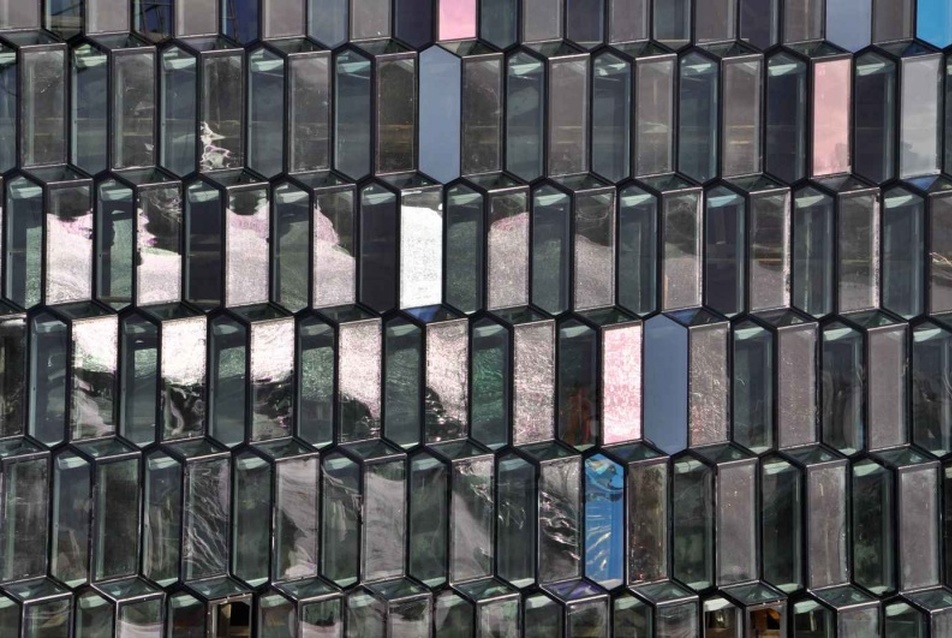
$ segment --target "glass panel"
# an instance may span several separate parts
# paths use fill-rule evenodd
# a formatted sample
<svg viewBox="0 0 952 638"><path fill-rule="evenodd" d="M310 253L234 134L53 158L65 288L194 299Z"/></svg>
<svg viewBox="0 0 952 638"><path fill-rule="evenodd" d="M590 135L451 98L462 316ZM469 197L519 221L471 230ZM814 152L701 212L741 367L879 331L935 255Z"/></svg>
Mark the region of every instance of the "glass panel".
<svg viewBox="0 0 952 638"><path fill-rule="evenodd" d="M764 153L765 169L788 183L793 183L805 175L807 132L807 65L799 59L784 53L777 53L770 58L767 65L767 91L765 108L766 126Z"/></svg>
<svg viewBox="0 0 952 638"><path fill-rule="evenodd" d="M248 166L268 178L282 171L285 140L284 120L285 116L285 85L288 63L276 54L265 48L260 48L249 54L248 93Z"/></svg>
<svg viewBox="0 0 952 638"><path fill-rule="evenodd" d="M724 114L722 148L722 174L726 176L756 173L761 170L761 133L762 111L761 98L763 83L763 61L758 58L752 60L746 59L725 61L723 70L724 94L722 108Z"/></svg>
<svg viewBox="0 0 952 638"><path fill-rule="evenodd" d="M555 60L549 64L548 105L548 138L546 172L549 176L584 172L588 166L589 146L589 134L588 130L590 114L589 60L587 56L580 59Z"/></svg>
<svg viewBox="0 0 952 638"><path fill-rule="evenodd" d="M802 498L800 472L792 465L780 459L772 459L763 463L761 470L761 495L763 506L761 541L764 579L782 591L789 592L798 589L802 584Z"/></svg>
<svg viewBox="0 0 952 638"><path fill-rule="evenodd" d="M812 175L817 176L836 174L849 171L851 166L850 141L851 67L851 59L839 59L816 63L813 69L813 146Z"/></svg>
<svg viewBox="0 0 952 638"><path fill-rule="evenodd" d="M199 127L197 104L197 60L178 47L172 47L162 52L160 82L162 110L160 120L160 165L178 175L184 175L196 169L197 162L196 133Z"/></svg>
<svg viewBox="0 0 952 638"><path fill-rule="evenodd" d="M71 76L72 84L71 155L72 163L93 175L107 167L107 153L108 77L110 73L107 55L90 45L82 45L73 50L71 58Z"/></svg>
<svg viewBox="0 0 952 638"><path fill-rule="evenodd" d="M416 118L417 100L416 89L417 81L416 62L413 57L393 60L380 60L377 65L376 74L376 127L375 173L384 173L413 170L416 163ZM360 122L360 126L366 126L366 120Z"/></svg>
<svg viewBox="0 0 952 638"><path fill-rule="evenodd" d="M21 54L20 59L20 157L22 166L63 163L66 156L66 52L65 48L39 50Z"/></svg>
<svg viewBox="0 0 952 638"><path fill-rule="evenodd" d="M822 434L823 442L846 454L853 454L863 449L864 441L865 348L863 334L841 323L833 323L823 329L822 360Z"/></svg>
<svg viewBox="0 0 952 638"><path fill-rule="evenodd" d="M540 308L552 314L557 314L567 308L569 303L570 234L571 198L566 194L546 184L533 193L532 208L532 302Z"/></svg>
<svg viewBox="0 0 952 638"><path fill-rule="evenodd" d="M632 95L631 64L614 55L603 54L595 58L593 65L592 130L592 170L610 181L620 181L629 175L630 169L632 130Z"/></svg>
<svg viewBox="0 0 952 638"><path fill-rule="evenodd" d="M680 68L678 134L678 171L699 182L704 182L716 176L718 169L718 119L719 65L711 59L696 52L688 54L681 59ZM665 2L661 5L679 5L679 2Z"/></svg>
<svg viewBox="0 0 952 638"><path fill-rule="evenodd" d="M913 425L912 441L927 451L942 455L952 448L952 334L931 324L924 324L913 331L912 359Z"/></svg>
<svg viewBox="0 0 952 638"><path fill-rule="evenodd" d="M100 580L135 574L138 566L139 512L140 501L139 492L139 459L133 458L124 460L106 463L97 468L97 483L94 496L94 509L95 535L93 579Z"/></svg>
<svg viewBox="0 0 952 638"><path fill-rule="evenodd" d="M545 68L543 62L522 51L511 56L507 62L506 103L506 169L521 179L529 181L540 176L543 171L543 121L544 111L542 102L545 89Z"/></svg>
<svg viewBox="0 0 952 638"><path fill-rule="evenodd" d="M288 133L287 162L290 173L330 168L331 163L330 150L330 110L328 106L330 98L331 64L329 55L325 53L293 56L289 63L289 129Z"/></svg>
<svg viewBox="0 0 952 638"><path fill-rule="evenodd" d="M893 479L889 470L871 461L865 461L854 465L852 480L853 518L852 537L853 575L856 582L876 594L891 591L895 586L893 567L894 538L892 528L892 521L895 516L893 498Z"/></svg>
<svg viewBox="0 0 952 638"><path fill-rule="evenodd" d="M205 171L215 169L240 167L242 163L242 141L244 121L244 110L242 102L232 97L244 94L244 70L243 55L239 53L205 57L202 61L201 111L203 116L200 126L202 147L200 161L200 169Z"/></svg>
<svg viewBox="0 0 952 638"><path fill-rule="evenodd" d="M696 460L687 458L674 464L672 509L673 515L673 575L693 589L703 589L713 584L714 571L714 514L713 510L714 490L712 470Z"/></svg>
<svg viewBox="0 0 952 638"><path fill-rule="evenodd" d="M895 149L895 135L897 111L896 101L897 63L874 52L857 58L855 73L855 99L853 109L855 124L854 142L856 150L855 169L856 173L877 183L883 182L894 176L896 156Z"/></svg>
<svg viewBox="0 0 952 638"><path fill-rule="evenodd" d="M773 339L771 333L756 324L745 322L736 326L733 331L733 383L732 436L734 441L756 453L765 452L774 446L774 384Z"/></svg>
<svg viewBox="0 0 952 638"><path fill-rule="evenodd" d="M700 257L701 245L701 195L699 190L664 196L662 204L662 238L663 246L661 290L661 310L670 310L701 305L701 261Z"/></svg>
<svg viewBox="0 0 952 638"><path fill-rule="evenodd" d="M231 497L230 464L228 457L214 460L193 463L185 468L185 485L182 559L184 579L196 579L225 574L229 564L229 541L231 525L230 507Z"/></svg>
<svg viewBox="0 0 952 638"><path fill-rule="evenodd" d="M833 295L833 203L832 198L811 188L805 188L795 195L793 217L793 302L796 307L813 316L822 316L832 311Z"/></svg>
<svg viewBox="0 0 952 638"><path fill-rule="evenodd" d="M124 87L124 91L115 91L113 107L114 117L113 130L112 167L117 168L152 165L154 161L156 97L155 91L156 75L156 57L152 50L114 56L114 86Z"/></svg>
<svg viewBox="0 0 952 638"><path fill-rule="evenodd" d="M940 123L941 59L937 56L929 56L918 59L905 61L903 65L902 90L900 102L903 106L901 113L900 177L909 177L939 172L940 164L940 151L941 137L939 131Z"/></svg>
<svg viewBox="0 0 952 638"><path fill-rule="evenodd" d="M483 210L484 200L482 195L465 186L458 185L448 188L446 195L447 208L446 217L446 252L449 257L446 261L446 290L445 297L448 304L467 313L474 312L483 305L483 256L482 243L484 235L483 224Z"/></svg>
<svg viewBox="0 0 952 638"><path fill-rule="evenodd" d="M745 226L747 211L746 201L742 196L723 187L718 187L706 193L704 282L706 305L716 311L729 317L742 312L746 306L746 257Z"/></svg>

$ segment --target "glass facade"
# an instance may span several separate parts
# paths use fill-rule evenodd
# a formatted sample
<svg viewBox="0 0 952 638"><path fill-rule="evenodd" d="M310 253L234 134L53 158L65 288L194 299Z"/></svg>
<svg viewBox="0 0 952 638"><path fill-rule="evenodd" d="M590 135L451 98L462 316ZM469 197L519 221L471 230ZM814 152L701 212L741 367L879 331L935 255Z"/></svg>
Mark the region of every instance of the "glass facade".
<svg viewBox="0 0 952 638"><path fill-rule="evenodd" d="M952 8L947 0L0 0L0 638L946 638L952 636Z"/></svg>

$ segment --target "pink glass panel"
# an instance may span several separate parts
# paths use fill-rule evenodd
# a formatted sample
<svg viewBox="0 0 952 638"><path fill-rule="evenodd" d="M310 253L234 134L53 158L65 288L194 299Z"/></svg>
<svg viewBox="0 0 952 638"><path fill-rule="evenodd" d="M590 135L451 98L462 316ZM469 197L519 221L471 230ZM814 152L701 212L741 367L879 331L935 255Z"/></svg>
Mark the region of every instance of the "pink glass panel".
<svg viewBox="0 0 952 638"><path fill-rule="evenodd" d="M844 59L818 63L815 68L813 118L813 177L848 172L850 168L849 135L850 121L851 77L851 59Z"/></svg>
<svg viewBox="0 0 952 638"><path fill-rule="evenodd" d="M640 440L642 433L641 402L642 404L642 325L637 323L604 331L602 349L603 385L602 389L604 444L610 444Z"/></svg>
<svg viewBox="0 0 952 638"><path fill-rule="evenodd" d="M440 41L476 38L476 0L439 0L439 25L438 38Z"/></svg>

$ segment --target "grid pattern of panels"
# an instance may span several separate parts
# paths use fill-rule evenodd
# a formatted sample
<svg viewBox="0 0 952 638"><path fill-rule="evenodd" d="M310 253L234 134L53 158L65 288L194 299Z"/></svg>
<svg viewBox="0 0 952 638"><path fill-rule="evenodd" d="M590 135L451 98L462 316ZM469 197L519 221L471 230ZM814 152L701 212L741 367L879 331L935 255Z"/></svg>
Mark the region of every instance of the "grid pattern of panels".
<svg viewBox="0 0 952 638"><path fill-rule="evenodd" d="M952 8L943 0L0 0L0 636L7 638L625 637L810 638L952 637L952 347L952 177Z"/></svg>

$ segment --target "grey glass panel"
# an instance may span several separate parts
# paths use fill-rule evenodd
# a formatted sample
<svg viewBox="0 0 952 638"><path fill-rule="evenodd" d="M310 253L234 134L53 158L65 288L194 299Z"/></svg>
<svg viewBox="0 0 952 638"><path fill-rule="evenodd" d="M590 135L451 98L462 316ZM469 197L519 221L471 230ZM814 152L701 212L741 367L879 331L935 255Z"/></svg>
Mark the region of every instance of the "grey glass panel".
<svg viewBox="0 0 952 638"><path fill-rule="evenodd" d="M672 505L673 517L673 563L672 570L675 577L693 589L703 589L713 584L714 576L714 514L713 509L714 497L713 470L693 458L686 458L674 464L672 481L673 497Z"/></svg>
<svg viewBox="0 0 952 638"><path fill-rule="evenodd" d="M548 140L546 170L547 175L559 175L584 172L588 167L589 142L588 138L589 104L589 61L587 57L553 61L549 65L549 82L547 99L549 104L548 131Z"/></svg>
<svg viewBox="0 0 952 638"><path fill-rule="evenodd" d="M838 300L838 312L872 308L878 305L880 297L879 287L880 203L877 194L847 196L840 199L837 219L838 233L838 264L837 273L839 281Z"/></svg>
<svg viewBox="0 0 952 638"><path fill-rule="evenodd" d="M739 0L739 38L762 50L778 42L779 38L779 21L781 10L781 3L777 0Z"/></svg>
<svg viewBox="0 0 952 638"><path fill-rule="evenodd" d="M636 96L635 105L634 142L635 152L633 173L638 176L674 171L674 126L676 81L675 83L676 61L672 58L657 59L639 60L635 68L635 86Z"/></svg>
<svg viewBox="0 0 952 638"><path fill-rule="evenodd" d="M932 324L924 324L913 331L912 362L913 421L912 437L914 442L925 450L941 455L952 449L952 378L952 334Z"/></svg>
<svg viewBox="0 0 952 638"><path fill-rule="evenodd" d="M210 350L209 365L210 393L209 434L225 446L234 446L242 442L245 437L246 406L248 389L246 385L248 328L227 315L215 319L210 322Z"/></svg>
<svg viewBox="0 0 952 638"><path fill-rule="evenodd" d="M952 310L952 224L952 198L939 196L929 199L929 216L927 228L931 238L931 258L927 260L928 274L928 310L932 313Z"/></svg>
<svg viewBox="0 0 952 638"><path fill-rule="evenodd" d="M381 313L397 305L397 278L399 274L396 239L398 224L398 212L396 196L376 185L372 185L362 190L359 215L360 246L358 296L360 302Z"/></svg>
<svg viewBox="0 0 952 638"><path fill-rule="evenodd" d="M729 317L743 311L746 306L746 251L745 240L747 209L745 199L740 195L723 187L718 187L706 193L704 272L704 291L707 306Z"/></svg>
<svg viewBox="0 0 952 638"><path fill-rule="evenodd" d="M303 35L303 26L305 22L305 0L268 0L263 3L262 28L262 35L264 39L290 36Z"/></svg>
<svg viewBox="0 0 952 638"><path fill-rule="evenodd" d="M654 196L636 187L632 187L619 192L618 255L618 286L617 297L619 305L639 315L648 314L657 307L657 254L658 250L657 225L657 201Z"/></svg>
<svg viewBox="0 0 952 638"><path fill-rule="evenodd" d="M122 91L116 91L113 98L113 143L111 165L116 168L153 165L154 161L156 97L156 57L153 50L117 55L114 62L114 86L124 87Z"/></svg>
<svg viewBox="0 0 952 638"><path fill-rule="evenodd" d="M107 167L107 145L108 83L109 69L107 55L89 45L82 45L73 50L71 58L72 102L71 107L71 155L72 163L92 174L96 173Z"/></svg>
<svg viewBox="0 0 952 638"><path fill-rule="evenodd" d="M194 579L224 574L229 564L229 543L231 520L230 512L231 488L229 459L222 459L198 462L186 467L184 497L183 538L182 556L184 578Z"/></svg>
<svg viewBox="0 0 952 638"><path fill-rule="evenodd" d="M897 111L896 101L897 63L875 52L856 58L855 75L855 93L853 105L855 154L854 167L856 173L877 183L883 182L894 176L896 167L895 138Z"/></svg>
<svg viewBox="0 0 952 638"><path fill-rule="evenodd" d="M596 331L574 319L560 323L557 355L559 363L558 378L558 396L559 410L558 435L562 441L582 451L598 443L602 419L601 404L596 395L596 378L599 368Z"/></svg>
<svg viewBox="0 0 952 638"><path fill-rule="evenodd" d="M463 61L461 111L462 143L460 173L465 174L483 173L502 169L503 147L503 60L500 54L491 58L482 58Z"/></svg>
<svg viewBox="0 0 952 638"><path fill-rule="evenodd" d="M406 531L405 521L407 472L404 460L370 465L364 471L361 556L361 573L363 580L367 582L400 576L404 569L404 547Z"/></svg>
<svg viewBox="0 0 952 638"><path fill-rule="evenodd" d="M356 268L355 197L354 192L349 189L319 195L316 199L312 230L313 234L314 266L315 271L312 275L312 305L317 308L351 303L356 300ZM288 275L293 273L294 263L290 263Z"/></svg>
<svg viewBox="0 0 952 638"><path fill-rule="evenodd" d="M195 169L197 148L196 132L199 128L197 100L197 59L177 47L171 47L161 54L161 100L162 108L160 120L160 164L177 175L185 175Z"/></svg>
<svg viewBox="0 0 952 638"><path fill-rule="evenodd" d="M761 98L763 87L763 63L761 59L730 60L724 63L723 72L723 103L720 107L723 111L723 132L721 156L722 174L726 176L755 173L761 171Z"/></svg>
<svg viewBox="0 0 952 638"><path fill-rule="evenodd" d="M66 156L66 48L38 50L20 54L20 107L19 122L20 130L19 143L21 164L25 166L63 163Z"/></svg>
<svg viewBox="0 0 952 638"><path fill-rule="evenodd" d="M371 62L352 51L348 50L338 54L336 61L335 86L335 125L334 134L336 141L334 167L349 176L359 178L370 173L371 127L367 126L371 116Z"/></svg>
<svg viewBox="0 0 952 638"><path fill-rule="evenodd" d="M515 0L482 0L479 4L479 34L480 38L503 50L518 40L518 8Z"/></svg>
<svg viewBox="0 0 952 638"><path fill-rule="evenodd" d="M482 239L484 235L483 225L484 213L484 199L482 195L463 185L458 185L447 189L446 196L446 253L454 257L447 259L446 272L445 298L448 304L467 313L474 312L482 306L484 295Z"/></svg>
<svg viewBox="0 0 952 638"><path fill-rule="evenodd" d="M678 168L680 172L700 182L704 182L716 176L718 155L718 119L719 67L716 62L696 52L692 52L681 58L680 65L678 136Z"/></svg>
<svg viewBox="0 0 952 638"><path fill-rule="evenodd" d="M133 190L111 180L99 185L97 192L97 226L96 249L98 257L98 279L96 283L97 297L115 308L120 309L132 301L133 291L132 263L134 251L133 247L134 227L138 216L133 214Z"/></svg>
<svg viewBox="0 0 952 638"><path fill-rule="evenodd" d="M16 313L0 317L0 391L3 395L0 399L0 436L10 436L25 433L28 385L27 380L28 349L27 351L28 325L25 314Z"/></svg>
<svg viewBox="0 0 952 638"><path fill-rule="evenodd" d="M47 545L49 541L48 525L50 492L50 461L48 455L37 458L10 459L4 466L2 502L5 527L2 535L3 545L0 561L0 576L6 581L43 576L47 566Z"/></svg>
<svg viewBox="0 0 952 638"><path fill-rule="evenodd" d="M538 487L539 509L539 577L542 584L578 577L581 569L582 530L581 525L581 458L575 457L547 463L541 467Z"/></svg>
<svg viewBox="0 0 952 638"><path fill-rule="evenodd" d="M86 582L89 577L89 541L91 512L87 506L91 495L92 480L90 463L72 452L67 452L54 460L53 497L54 504L52 518L54 532L51 536L51 547L50 574L68 586L76 586Z"/></svg>
<svg viewBox="0 0 952 638"><path fill-rule="evenodd" d="M312 37L328 48L336 47L346 41L349 35L349 7L350 3L346 0L308 0L308 35Z"/></svg>
<svg viewBox="0 0 952 638"><path fill-rule="evenodd" d="M428 0L396 0L393 4L393 36L415 48L421 48L431 43L436 39L448 39L437 34L434 38L435 24L435 15L439 10L439 4Z"/></svg>
<svg viewBox="0 0 952 638"><path fill-rule="evenodd" d="M847 469L843 464L832 466L823 466L807 470L807 506L809 511L806 550L810 559L807 565L808 572L807 587L820 587L844 583L849 576L846 497Z"/></svg>
<svg viewBox="0 0 952 638"><path fill-rule="evenodd" d="M853 510L852 542L853 572L854 581L877 594L890 591L895 587L893 557L895 539L891 525L894 515L893 479L890 471L875 463L864 461L853 466L852 488Z"/></svg>
<svg viewBox="0 0 952 638"><path fill-rule="evenodd" d="M569 303L570 239L571 198L566 194L548 185L540 187L533 195L532 210L532 302L543 310L555 314L567 309Z"/></svg>
<svg viewBox="0 0 952 638"><path fill-rule="evenodd" d="M285 139L283 134L285 111L285 81L288 63L270 50L262 48L250 53L248 63L248 156L247 160L248 166L265 176L274 175L282 171Z"/></svg>
<svg viewBox="0 0 952 638"><path fill-rule="evenodd" d="M940 164L940 151L941 137L939 131L940 124L941 58L937 56L925 56L921 58L903 61L901 93L900 97L901 111L900 133L901 137L899 167L900 177L909 177L939 172Z"/></svg>
<svg viewBox="0 0 952 638"><path fill-rule="evenodd" d="M782 330L779 334L779 340L776 358L778 379L777 388L777 410L778 444L781 448L815 442L817 438L818 403L816 393L816 372L817 326L809 323L802 326Z"/></svg>
<svg viewBox="0 0 952 638"><path fill-rule="evenodd" d="M467 320L437 322L429 326L426 333L426 365L424 395L424 424L426 441L431 442L452 440L466 437L469 429L467 414L469 408L468 389L469 347Z"/></svg>
<svg viewBox="0 0 952 638"><path fill-rule="evenodd" d="M205 349L206 341L206 323L203 315L163 324L163 344L160 364L161 368L160 405L162 411L163 437L167 439L193 436L203 433L206 411L205 383L206 363Z"/></svg>
<svg viewBox="0 0 952 638"><path fill-rule="evenodd" d="M201 170L239 167L242 163L242 141L244 121L244 110L242 102L233 98L244 95L244 64L242 54L227 54L207 57L203 59L201 102L203 120L200 124L202 148L200 162Z"/></svg>
<svg viewBox="0 0 952 638"><path fill-rule="evenodd" d="M650 0L609 0L608 5L608 42L613 43L619 43L643 40L649 37L650 22L649 20Z"/></svg>
<svg viewBox="0 0 952 638"><path fill-rule="evenodd" d="M534 42L559 39L563 34L564 19L563 12L563 3L550 0L530 0L522 2L522 33L521 42Z"/></svg>
<svg viewBox="0 0 952 638"><path fill-rule="evenodd" d="M755 461L741 464L731 465L720 468L716 481L716 491L717 511L716 516L718 583L727 584L747 581L757 576L758 562L757 544L756 477L757 467Z"/></svg>
<svg viewBox="0 0 952 638"><path fill-rule="evenodd" d="M605 21L605 3L591 3L584 0L568 0L565 7L565 37L569 40L578 44L584 48L592 48L602 43L605 39L604 25Z"/></svg>
<svg viewBox="0 0 952 638"><path fill-rule="evenodd" d="M939 531L938 474L936 466L923 464L921 468L910 469L898 474L897 532L898 530L900 571L897 575L900 589L910 589L937 585L940 577L939 566Z"/></svg>
<svg viewBox="0 0 952 638"><path fill-rule="evenodd" d="M593 64L592 133L592 170L611 181L619 181L630 174L632 110L631 64L616 56L607 53L596 57Z"/></svg>
<svg viewBox="0 0 952 638"><path fill-rule="evenodd" d="M419 442L421 436L420 427L423 415L420 394L423 388L422 370L423 366L423 337L421 329L416 325L401 319L388 322L385 330L384 345L386 368L384 372L385 394L385 407L384 432L387 438L399 445L409 447Z"/></svg>
<svg viewBox="0 0 952 638"><path fill-rule="evenodd" d="M360 509L359 474L359 467L348 458L341 455L334 455L323 460L322 509L322 523L320 563L320 569L323 576L342 586L355 582L358 578L359 526Z"/></svg>
<svg viewBox="0 0 952 638"><path fill-rule="evenodd" d="M21 28L38 28L40 25L40 3L36 2L27 2L25 3L12 3L3 7L0 11L0 28L6 29Z"/></svg>
<svg viewBox="0 0 952 638"><path fill-rule="evenodd" d="M615 275L614 271L615 219L615 194L613 190L608 191L580 193L575 196L574 224L574 308L581 309L611 306L615 298L614 287Z"/></svg>
<svg viewBox="0 0 952 638"><path fill-rule="evenodd" d="M763 452L773 447L774 435L774 389L772 381L775 369L772 336L768 331L754 324L745 322L737 325L733 331L733 382L732 435L735 442L755 452Z"/></svg>
<svg viewBox="0 0 952 638"><path fill-rule="evenodd" d="M553 399L555 390L555 323L550 320L521 327L516 327L513 339L513 430L512 435L513 443L517 445L547 440L554 436L555 424L555 403Z"/></svg>
<svg viewBox="0 0 952 638"><path fill-rule="evenodd" d="M841 323L833 323L823 329L822 358L822 435L824 443L846 454L852 454L862 450L865 442L864 403L866 357L863 336L860 332Z"/></svg>
<svg viewBox="0 0 952 638"><path fill-rule="evenodd" d="M765 115L766 119L764 153L765 169L788 183L794 182L806 175L807 103L807 65L797 57L784 53L777 53L770 58L767 67Z"/></svg>
<svg viewBox="0 0 952 638"><path fill-rule="evenodd" d="M772 459L763 463L761 470L761 497L763 501L763 515L761 525L761 545L764 579L783 591L791 591L800 587L803 581L802 572L802 548L803 529L801 504L803 499L800 473L794 466L779 459Z"/></svg>
<svg viewBox="0 0 952 638"><path fill-rule="evenodd" d="M787 43L821 39L824 37L825 17L825 0L793 0L784 3L783 26L783 41Z"/></svg>
<svg viewBox="0 0 952 638"><path fill-rule="evenodd" d="M662 251L661 310L671 310L700 305L701 295L701 232L700 228L701 206L701 196L699 191L666 195L662 201Z"/></svg>
<svg viewBox="0 0 952 638"><path fill-rule="evenodd" d="M472 325L472 357L470 370L471 386L471 437L494 450L508 443L508 425L510 417L511 392L510 387L511 371L509 367L510 353L510 335L504 326L485 320Z"/></svg>
<svg viewBox="0 0 952 638"><path fill-rule="evenodd" d="M811 188L807 188L796 194L794 200L793 223L793 302L796 307L814 316L822 316L832 311L833 299L833 199Z"/></svg>
<svg viewBox="0 0 952 638"><path fill-rule="evenodd" d="M17 84L18 76L17 55L14 50L0 46L0 171L6 171L14 167L18 159L17 150L17 141L18 93Z"/></svg>
<svg viewBox="0 0 952 638"><path fill-rule="evenodd" d="M64 441L66 434L66 416L67 394L66 369L68 365L69 340L66 325L48 313L41 313L31 320L30 363L30 396L28 433L42 443L49 445Z"/></svg>
<svg viewBox="0 0 952 638"><path fill-rule="evenodd" d="M653 38L675 48L682 46L688 43L691 39L692 11L691 3L687 0L653 0Z"/></svg>
<svg viewBox="0 0 952 638"><path fill-rule="evenodd" d="M737 0L713 0L696 4L694 17L696 26L693 38L697 42L733 40L736 35L737 13Z"/></svg>
<svg viewBox="0 0 952 638"><path fill-rule="evenodd" d="M72 341L70 422L71 438L75 440L109 435L115 433L116 417L116 380L118 360L118 348L117 319L115 315L72 321L71 330Z"/></svg>
<svg viewBox="0 0 952 638"><path fill-rule="evenodd" d="M224 211L224 305L238 306L268 302L269 272L270 191L264 188L249 190L233 191L228 193L226 207Z"/></svg>
<svg viewBox="0 0 952 638"><path fill-rule="evenodd" d="M376 70L376 147L375 170L378 173L412 170L416 163L416 85L417 81L416 62L412 57L404 59L379 61ZM366 121L361 121L360 126L366 126Z"/></svg>
<svg viewBox="0 0 952 638"><path fill-rule="evenodd" d="M908 332L904 323L896 326L887 326L868 332L867 347L869 362L868 381L868 436L870 449L877 449L900 446L908 442L908 421L907 412L908 390L907 363L909 358L907 350Z"/></svg>
<svg viewBox="0 0 952 638"><path fill-rule="evenodd" d="M514 192L491 195L489 203L487 245L486 308L494 309L525 305L529 299L529 229L528 194L525 189Z"/></svg>
<svg viewBox="0 0 952 638"><path fill-rule="evenodd" d="M349 6L350 28L350 40L357 40L386 37L390 36L391 18L391 4L383 0L373 0L368 2L351 2Z"/></svg>
<svg viewBox="0 0 952 638"><path fill-rule="evenodd" d="M172 5L165 0L133 0L132 8L133 16L133 30L140 35L150 41L158 41L169 37L173 28Z"/></svg>
<svg viewBox="0 0 952 638"><path fill-rule="evenodd" d="M876 43L908 39L914 37L914 24L916 4L913 0L872 0L872 42Z"/></svg>
<svg viewBox="0 0 952 638"><path fill-rule="evenodd" d="M627 582L633 584L655 580L664 576L668 569L668 547L667 524L669 513L667 486L669 478L667 463L655 462L650 464L631 466L627 486L628 535Z"/></svg>
<svg viewBox="0 0 952 638"><path fill-rule="evenodd" d="M175 12L176 23L175 30L175 36L216 34L221 24L219 17L219 3L214 0L194 0Z"/></svg>
<svg viewBox="0 0 952 638"><path fill-rule="evenodd" d="M94 494L94 555L92 576L96 581L136 574L138 564L139 516L140 499L139 490L139 459L133 458L103 464L97 468L97 483Z"/></svg>
<svg viewBox="0 0 952 638"><path fill-rule="evenodd" d="M724 442L728 439L730 401L729 387L720 380L728 378L728 324L724 322L716 322L690 329L689 364L689 445L693 447Z"/></svg>
<svg viewBox="0 0 952 638"><path fill-rule="evenodd" d="M527 181L534 179L542 174L543 134L543 99L545 83L545 68L543 62L523 52L519 52L511 56L507 62L506 103L506 169L515 175Z"/></svg>
<svg viewBox="0 0 952 638"><path fill-rule="evenodd" d="M535 512L535 468L520 457L510 454L499 457L496 467L497 492L496 497L496 574L516 586L528 585L535 582L538 522Z"/></svg>
<svg viewBox="0 0 952 638"><path fill-rule="evenodd" d="M269 553L261 550L270 544L271 531L271 493L273 477L272 469L265 460L257 456L248 454L236 457L233 490L235 500L234 515L234 526L231 531L233 549L232 553L231 570L235 576L252 585L264 583L269 577Z"/></svg>

